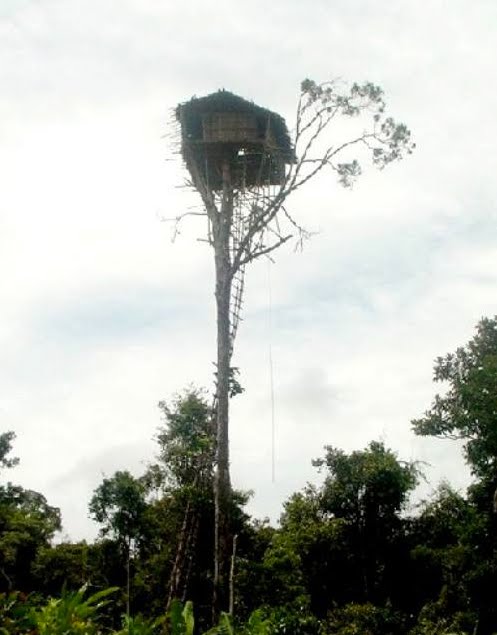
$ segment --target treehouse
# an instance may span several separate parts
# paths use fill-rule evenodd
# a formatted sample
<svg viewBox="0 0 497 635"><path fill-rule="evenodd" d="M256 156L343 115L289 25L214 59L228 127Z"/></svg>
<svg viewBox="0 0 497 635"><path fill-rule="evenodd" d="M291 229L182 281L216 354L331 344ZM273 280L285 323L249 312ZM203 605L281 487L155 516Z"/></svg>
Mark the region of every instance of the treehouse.
<svg viewBox="0 0 497 635"><path fill-rule="evenodd" d="M223 190L223 168L229 167L229 177L233 188L238 190L282 184L285 177L286 165L295 161L295 157L291 141L285 121L280 115L257 105L225 90L221 90L202 98L193 98L189 101L178 106L176 110L176 117L181 126L182 154L186 165L190 172L201 176L208 188L214 191Z"/></svg>

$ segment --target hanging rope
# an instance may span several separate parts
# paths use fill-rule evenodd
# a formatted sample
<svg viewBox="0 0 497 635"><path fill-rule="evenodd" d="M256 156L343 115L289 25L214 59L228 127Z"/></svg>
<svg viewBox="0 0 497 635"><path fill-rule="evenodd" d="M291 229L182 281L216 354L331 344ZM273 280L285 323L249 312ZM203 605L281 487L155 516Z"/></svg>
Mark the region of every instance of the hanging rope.
<svg viewBox="0 0 497 635"><path fill-rule="evenodd" d="M275 409L274 386L274 374L272 348L272 298L271 275L271 262L268 258L268 323L269 347L268 345L269 361L270 389L271 415L271 478L273 483L275 483Z"/></svg>

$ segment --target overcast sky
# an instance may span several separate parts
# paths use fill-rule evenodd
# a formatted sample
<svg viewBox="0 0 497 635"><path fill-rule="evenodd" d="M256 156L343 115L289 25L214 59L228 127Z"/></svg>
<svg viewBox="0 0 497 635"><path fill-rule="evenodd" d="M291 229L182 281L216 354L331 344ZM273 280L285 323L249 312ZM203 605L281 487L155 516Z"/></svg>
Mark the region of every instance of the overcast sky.
<svg viewBox="0 0 497 635"><path fill-rule="evenodd" d="M403 458L426 461L426 494L443 478L462 488L469 478L458 448L450 442L414 438L409 421L428 407L436 388L432 383L433 359L468 341L479 318L497 313L497 152L497 91L495 83L497 4L494 0L373 1L369 0L176 1L168 0L0 0L0 282L0 429L16 431L15 451L22 463L8 478L44 493L51 504L61 506L65 532L71 539L92 538L97 528L87 517L87 501L103 476L125 468L138 474L155 453L154 435L160 420L157 402L192 383L211 388L215 346L212 253L198 240L205 224L190 223L173 245L170 226L159 219L180 213L192 203L192 195L180 187L184 174L169 140L171 110L177 103L224 87L284 115L291 128L301 79L371 80L384 88L391 113L409 125L418 146L414 156L381 172L369 170L350 192L340 189L330 172L294 197L291 211L309 228L320 232L298 254L282 249L273 265L255 264L248 273L244 320L239 331L235 358L246 393L233 402L231 432L234 485L254 492L250 512L277 519L284 498L316 476L310 463L327 443L352 451L380 438ZM271 340L274 362L276 433L276 483L271 482L271 422L268 350ZM272 291L272 336L269 332L269 277Z"/></svg>

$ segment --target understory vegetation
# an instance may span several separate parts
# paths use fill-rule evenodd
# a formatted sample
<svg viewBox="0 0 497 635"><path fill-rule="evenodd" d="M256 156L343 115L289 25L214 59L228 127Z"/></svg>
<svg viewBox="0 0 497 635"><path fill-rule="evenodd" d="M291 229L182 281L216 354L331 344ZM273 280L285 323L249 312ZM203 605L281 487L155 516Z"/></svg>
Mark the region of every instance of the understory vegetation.
<svg viewBox="0 0 497 635"><path fill-rule="evenodd" d="M462 440L466 461L474 479L466 492L456 491L447 481L438 485L430 499L408 507L423 467L415 461L405 461L379 440L349 453L328 445L314 464L324 477L320 486L310 484L285 501L278 527L248 516L244 509L249 495L233 491L230 514L231 529L235 537L231 573L231 614L212 619L212 581L214 436L209 395L190 388L170 402L159 402L163 420L157 436L157 457L139 477L123 470L104 478L92 496L88 512L101 528L99 538L92 543L55 541L61 526L61 513L40 494L13 484L7 477L15 473L14 432L0 433L0 635L160 635L228 634L247 635L430 635L443 634L491 635L497 632L497 515L495 511L497 480L497 318L481 320L470 343L435 361L435 379L443 389L423 416L411 423L416 434Z"/></svg>

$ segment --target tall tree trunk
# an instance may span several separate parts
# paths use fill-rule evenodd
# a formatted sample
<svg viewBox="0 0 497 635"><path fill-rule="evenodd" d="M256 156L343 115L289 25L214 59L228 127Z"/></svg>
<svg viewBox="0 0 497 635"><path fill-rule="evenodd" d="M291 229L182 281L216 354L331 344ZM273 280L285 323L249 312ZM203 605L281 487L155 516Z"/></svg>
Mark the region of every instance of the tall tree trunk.
<svg viewBox="0 0 497 635"><path fill-rule="evenodd" d="M179 596L179 591L184 570L185 562L185 555L190 537L192 518L191 501L188 501L185 509L182 526L177 547L174 561L170 576L168 595L166 607L166 612L168 611L172 601Z"/></svg>
<svg viewBox="0 0 497 635"><path fill-rule="evenodd" d="M232 551L230 567L229 592L229 611L230 615L234 616L235 592L235 578L236 556L237 536L236 533L233 537L232 547Z"/></svg>
<svg viewBox="0 0 497 635"><path fill-rule="evenodd" d="M191 575L196 557L197 544L200 522L200 518L198 509L193 516L191 528L185 556L185 567L181 600L183 603L187 601Z"/></svg>
<svg viewBox="0 0 497 635"><path fill-rule="evenodd" d="M215 537L213 607L213 617L216 621L221 610L228 611L228 601L229 573L231 549L231 524L230 520L231 490L229 463L229 413L230 367L232 347L231 336L230 304L232 281L230 250L230 239L233 210L233 192L231 183L229 162L223 163L223 197L214 239L215 251L216 287L217 334L216 443L216 469L214 483L215 515Z"/></svg>

